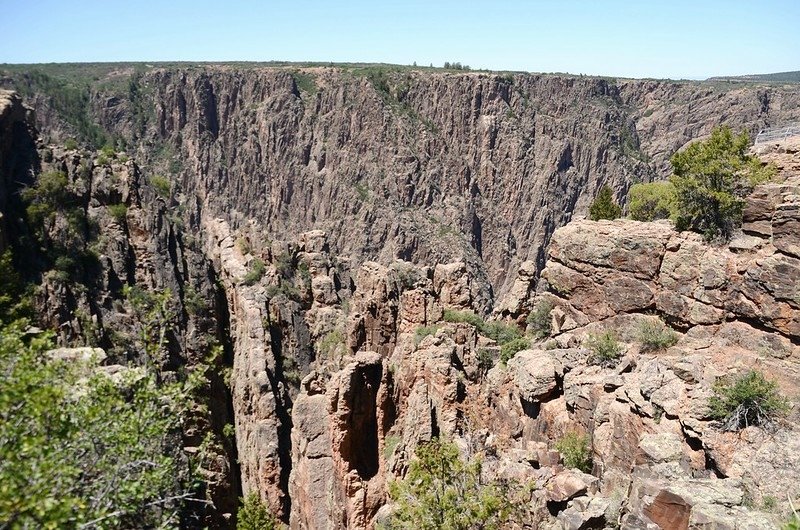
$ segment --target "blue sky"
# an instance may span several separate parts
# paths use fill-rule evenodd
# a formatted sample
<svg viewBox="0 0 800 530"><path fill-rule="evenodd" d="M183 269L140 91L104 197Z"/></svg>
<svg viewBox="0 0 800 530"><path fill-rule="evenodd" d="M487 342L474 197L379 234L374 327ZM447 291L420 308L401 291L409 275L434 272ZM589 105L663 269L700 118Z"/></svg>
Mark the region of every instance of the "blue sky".
<svg viewBox="0 0 800 530"><path fill-rule="evenodd" d="M800 0L689 0L655 1L592 0L402 1L214 1L200 0L188 1L0 0L0 62L189 61L261 60L364 62L433 65L456 61L480 68L638 77L704 78L710 76L800 70Z"/></svg>

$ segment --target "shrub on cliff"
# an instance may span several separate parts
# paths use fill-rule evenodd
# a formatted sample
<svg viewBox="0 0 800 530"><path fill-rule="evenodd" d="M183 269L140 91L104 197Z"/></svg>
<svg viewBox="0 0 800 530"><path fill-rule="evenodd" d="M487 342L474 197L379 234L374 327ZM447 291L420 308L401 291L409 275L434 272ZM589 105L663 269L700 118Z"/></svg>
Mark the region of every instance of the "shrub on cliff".
<svg viewBox="0 0 800 530"><path fill-rule="evenodd" d="M113 377L98 372L96 364L88 361L54 359L47 351L54 346L49 335L26 335L24 322L0 328L0 528L139 528L178 527L184 504L192 497L191 477L180 447L179 429L182 392L178 386L158 386L153 376L140 369L117 373Z"/></svg>
<svg viewBox="0 0 800 530"><path fill-rule="evenodd" d="M629 214L631 219L639 221L653 221L661 219L673 219L676 210L675 199L675 189L672 183L668 182L654 182L652 183L642 183L633 185L630 190Z"/></svg>
<svg viewBox="0 0 800 530"><path fill-rule="evenodd" d="M749 139L746 131L735 137L728 127L717 127L707 140L693 143L686 149L675 154L671 159L674 172L670 180L675 189L676 205L676 225L679 230L687 229L701 233L709 240L719 238L728 239L735 228L741 224L744 199L756 184L770 179L774 173L774 168L762 166L758 159L747 154Z"/></svg>
<svg viewBox="0 0 800 530"><path fill-rule="evenodd" d="M276 526L276 518L268 511L267 507L256 493L251 493L245 498L240 499L240 507L237 514L237 530L273 530Z"/></svg>
<svg viewBox="0 0 800 530"><path fill-rule="evenodd" d="M520 351L530 348L530 340L524 337L520 337L506 343L501 346L501 351L500 358L503 363L507 363L512 358Z"/></svg>
<svg viewBox="0 0 800 530"><path fill-rule="evenodd" d="M563 437L559 439L555 445L556 450L562 455L564 466L568 468L574 468L586 473L591 473L592 469L592 462L589 436L572 431L567 433Z"/></svg>
<svg viewBox="0 0 800 530"><path fill-rule="evenodd" d="M494 340L501 346L511 342L522 337L522 333L516 326L497 321L489 322L484 321L480 316L471 311L458 311L448 309L444 311L443 320L455 323L466 323L472 325L482 334Z"/></svg>
<svg viewBox="0 0 800 530"><path fill-rule="evenodd" d="M616 365L623 351L623 346L619 343L614 335L610 330L600 334L591 334L584 340L584 346L590 350L590 354L588 358L589 364L597 365L605 367L612 367Z"/></svg>
<svg viewBox="0 0 800 530"><path fill-rule="evenodd" d="M594 221L606 219L611 220L619 218L622 213L621 207L614 201L611 188L605 184L600 190L597 196L592 203L589 210L590 219Z"/></svg>
<svg viewBox="0 0 800 530"><path fill-rule="evenodd" d="M657 320L646 320L640 323L637 330L637 339L641 342L643 351L654 351L663 350L676 344L679 338L677 333L670 327L659 319Z"/></svg>
<svg viewBox="0 0 800 530"><path fill-rule="evenodd" d="M527 317L526 322L530 327L533 334L536 339L541 339L549 337L551 333L551 313L553 309L553 303L548 299L543 299L538 303L533 311Z"/></svg>
<svg viewBox="0 0 800 530"><path fill-rule="evenodd" d="M266 269L264 262L258 258L254 258L250 264L250 269L242 279L242 283L247 286L254 286L264 276Z"/></svg>
<svg viewBox="0 0 800 530"><path fill-rule="evenodd" d="M393 529L434 530L444 529L458 530L503 528L510 516L513 505L506 488L497 483L486 483L482 480L481 471L482 465L479 459L466 462L462 459L455 444L436 438L418 447L405 480L391 483L389 489L390 498L397 504L387 527Z"/></svg>
<svg viewBox="0 0 800 530"><path fill-rule="evenodd" d="M779 394L776 382L766 379L762 372L751 370L733 381L722 379L713 388L714 394L709 401L710 416L714 419L719 420L724 430L733 431L738 430L751 426L769 426L780 416L789 410L789 406L786 400Z"/></svg>

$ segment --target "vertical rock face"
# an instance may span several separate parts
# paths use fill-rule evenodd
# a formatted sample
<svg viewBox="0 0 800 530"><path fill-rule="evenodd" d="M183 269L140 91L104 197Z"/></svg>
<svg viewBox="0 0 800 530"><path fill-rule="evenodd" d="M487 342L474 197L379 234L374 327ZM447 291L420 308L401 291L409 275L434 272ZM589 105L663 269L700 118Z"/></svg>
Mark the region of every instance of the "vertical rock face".
<svg viewBox="0 0 800 530"><path fill-rule="evenodd" d="M36 161L34 120L32 111L23 105L22 101L18 94L10 91L0 90L0 254L9 246L11 237L8 217L10 214L9 201L13 200L12 191L18 184L30 182Z"/></svg>
<svg viewBox="0 0 800 530"><path fill-rule="evenodd" d="M211 67L171 70L156 68L130 78L137 89L127 94L94 93L93 113L107 128L141 146L139 154L156 164L173 155L183 162L172 167L188 195L198 195L210 216L224 218L235 231L254 220L271 238L289 240L312 228L327 231L334 254L351 257L357 263L402 259L431 265L462 260L488 297L489 289L503 295L511 288L518 266L529 259L542 269L551 232L585 210L602 184L610 184L621 200L632 182L666 177L669 156L689 141L707 134L720 122L751 131L800 117L797 92L790 89L647 81L610 82L604 79L533 75L456 74L389 70L377 78L369 70L254 68ZM54 128L52 113L42 113L44 124Z"/></svg>
<svg viewBox="0 0 800 530"><path fill-rule="evenodd" d="M547 521L578 528L608 523L697 525L740 517L764 518L743 506L742 487L760 499L780 493L766 476L774 472L785 483L799 483L792 428L771 439L751 429L742 444L711 426L704 408L716 377L742 367L761 366L787 390L797 384L797 338L800 333L796 182L760 187L748 203L743 234L725 248L708 247L698 236L677 233L667 224L577 221L556 230L582 211L601 184L609 182L620 199L633 181L663 177L670 154L720 121L751 129L798 115L797 91L771 88L768 108L753 87L722 91L695 84L516 75L392 73L384 84L363 73L327 68L297 70L212 67L171 71L156 69L136 78L139 97L93 94L94 114L109 129L127 138L139 163L54 146L41 170L62 170L83 211L100 226L99 237L85 235L82 249L95 242L100 262L94 282L82 291L51 275L42 276L39 300L45 324L61 330L61 342L72 345L94 328L103 347L114 345L113 331L131 332L135 320L120 295L124 284L174 292L177 311L169 358L159 360L166 375L202 361L213 338L227 350L218 368L231 368L228 386L220 375L210 385L211 411L187 428L184 445L195 451L205 435L233 422L235 438L220 437L223 451L211 479L209 525L231 525L238 495L255 491L292 528L371 528L383 513L389 480L403 476L417 446L435 436L451 437L466 455L483 455L489 475L539 486L524 503L529 522ZM500 346L469 323L444 322L445 311L473 310L520 327L539 299L553 301L551 342L532 344L506 363L499 362ZM553 444L571 430L590 435L594 477L565 468ZM584 336L613 328L625 344L626 357L615 370L590 364ZM655 313L681 330L678 343L662 353L645 352L637 342L637 328ZM8 213L10 164L40 172L35 163L18 164L7 133L0 129L0 213ZM16 240L0 221L0 248ZM158 189L155 177L168 169L168 193ZM65 231L63 218L48 229L53 237ZM0 117L21 116L16 98L11 112L0 109ZM119 203L127 206L123 217L110 211ZM153 116L138 115L143 105L154 108ZM50 112L43 123L57 136ZM673 506L678 518L664 519Z"/></svg>

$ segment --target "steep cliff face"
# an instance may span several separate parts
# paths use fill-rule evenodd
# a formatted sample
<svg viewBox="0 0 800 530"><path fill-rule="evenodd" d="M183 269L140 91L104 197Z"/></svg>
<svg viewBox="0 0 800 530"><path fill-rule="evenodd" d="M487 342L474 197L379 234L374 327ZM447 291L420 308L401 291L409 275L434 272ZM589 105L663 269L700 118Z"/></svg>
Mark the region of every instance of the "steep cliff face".
<svg viewBox="0 0 800 530"><path fill-rule="evenodd" d="M286 239L315 228L328 232L334 252L358 261L400 258L420 263L439 263L461 260L500 295L506 293L520 263L532 259L541 270L551 232L584 211L603 182L611 184L620 200L632 182L667 176L669 155L689 141L705 135L719 122L750 130L800 117L797 91L787 88L648 81L624 81L540 75L461 74L348 68L239 68L222 66L171 70L113 71L92 96L92 114L106 127L138 146L137 158L153 163L175 157L183 163L169 167L188 195L198 195L210 215L224 217L235 231L254 219L270 238ZM132 75L129 90L118 93L107 86ZM54 125L51 112L42 114L48 126Z"/></svg>
<svg viewBox="0 0 800 530"><path fill-rule="evenodd" d="M36 162L34 141L36 136L33 113L30 108L24 106L18 94L8 91L0 90L0 252L4 251L10 243L11 237L9 224L13 224L13 220L8 217L13 214L9 203L15 199L10 191L20 184L15 183L26 183L32 180Z"/></svg>
<svg viewBox="0 0 800 530"><path fill-rule="evenodd" d="M216 375L204 390L210 401L183 436L188 453L197 453L206 432L217 433L221 449L209 469L209 525L230 525L239 493L257 492L293 528L365 528L387 515L387 481L404 474L418 444L439 434L453 438L467 454L485 454L488 469L499 477L538 486L524 505L530 525L560 523L572 529L622 521L631 527L661 518L665 503L680 504L688 520L770 519L744 507L742 483L759 499L779 494L765 473L769 469L797 484L795 457L771 458L792 450L797 431L789 429L768 440L752 429L744 446L713 428L703 408L716 376L744 366L764 366L789 392L797 382L798 337L796 184L761 186L748 203L743 234L727 248L714 248L665 224L575 222L555 231L583 213L600 185L610 183L621 200L632 182L665 176L671 153L721 122L749 130L800 116L800 96L794 89L742 87L722 89L700 84L516 75L426 73L371 70L208 67L114 73L127 83L127 92L97 87L90 99L92 115L108 130L124 139L134 160L55 145L33 145L34 131L27 135L29 179L54 169L66 174L68 190L89 222L76 244L99 255L98 263L75 284L54 273L41 275L39 301L45 325L62 330L61 342L71 344L92 336L109 351L129 341L135 315L122 294L123 284L174 293L176 308L168 355L158 369L172 377L202 362L214 339L226 347L217 369L231 368L230 379ZM491 311L517 326L544 297L553 302L553 341L538 343L503 365L498 344L468 323L444 322L445 310ZM552 445L567 431L591 433L595 476L565 469ZM590 365L583 337L611 327L625 343L625 359L615 370ZM652 311L679 328L679 342L664 353L643 351L635 333ZM40 126L52 140L72 134L40 93ZM6 166L22 151L4 144L0 212L19 191ZM52 242L66 233L67 216L59 214L45 232ZM34 272L50 262L33 252ZM221 435L228 422L234 423L234 439ZM19 246L20 226L5 239Z"/></svg>

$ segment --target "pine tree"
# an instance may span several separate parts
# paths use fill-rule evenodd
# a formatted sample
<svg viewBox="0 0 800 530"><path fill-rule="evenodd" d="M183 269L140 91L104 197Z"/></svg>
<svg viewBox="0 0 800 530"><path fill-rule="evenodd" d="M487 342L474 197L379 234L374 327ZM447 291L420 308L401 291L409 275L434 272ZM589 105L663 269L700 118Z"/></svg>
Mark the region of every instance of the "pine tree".
<svg viewBox="0 0 800 530"><path fill-rule="evenodd" d="M621 207L614 201L611 188L605 184L600 190L597 196L590 206L590 219L594 221L605 219L611 220L619 218L622 212Z"/></svg>

